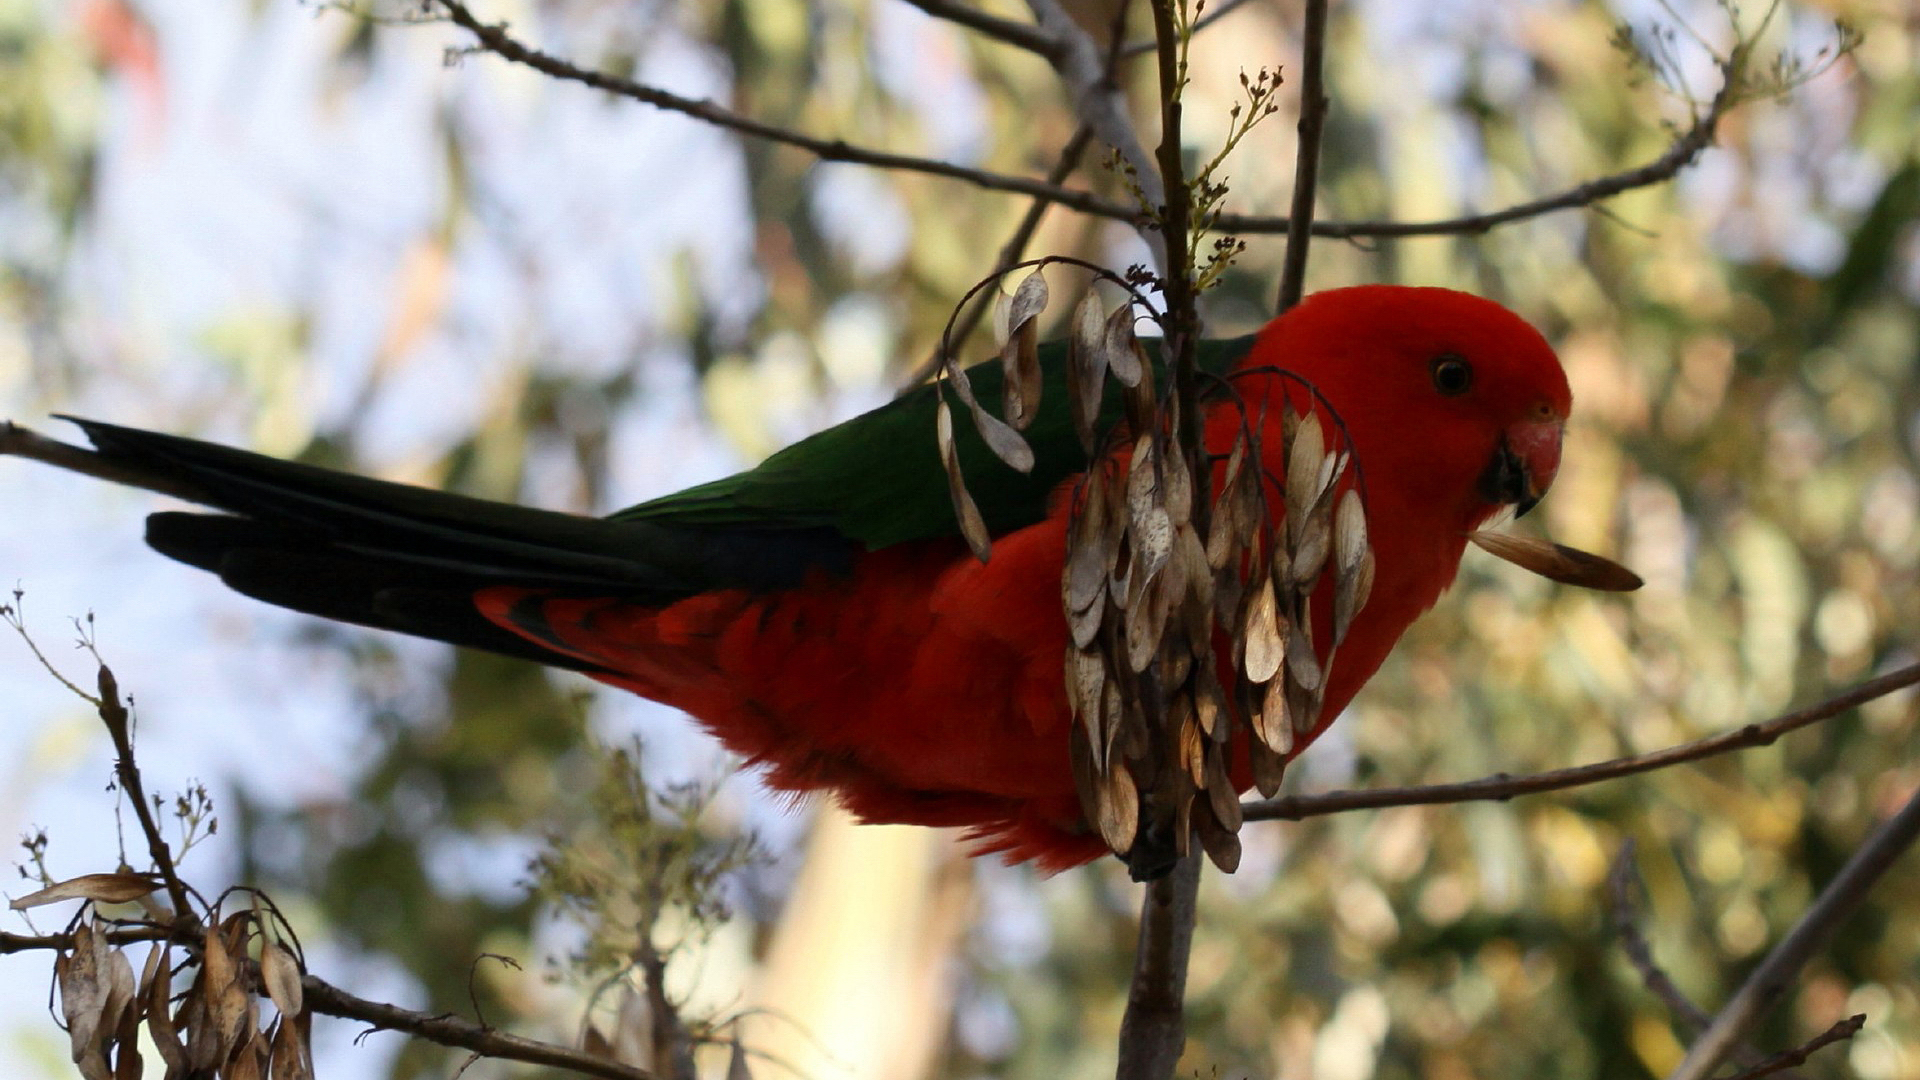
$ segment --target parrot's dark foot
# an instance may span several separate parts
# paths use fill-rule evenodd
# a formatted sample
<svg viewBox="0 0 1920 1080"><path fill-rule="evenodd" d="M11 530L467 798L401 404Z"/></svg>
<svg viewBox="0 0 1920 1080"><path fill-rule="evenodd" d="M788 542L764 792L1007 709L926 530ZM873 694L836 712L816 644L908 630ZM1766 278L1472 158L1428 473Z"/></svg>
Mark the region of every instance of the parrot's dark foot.
<svg viewBox="0 0 1920 1080"><path fill-rule="evenodd" d="M1166 876L1174 869L1180 857L1174 823L1153 818L1142 821L1132 846L1123 858L1127 865L1131 879L1137 882L1150 882Z"/></svg>

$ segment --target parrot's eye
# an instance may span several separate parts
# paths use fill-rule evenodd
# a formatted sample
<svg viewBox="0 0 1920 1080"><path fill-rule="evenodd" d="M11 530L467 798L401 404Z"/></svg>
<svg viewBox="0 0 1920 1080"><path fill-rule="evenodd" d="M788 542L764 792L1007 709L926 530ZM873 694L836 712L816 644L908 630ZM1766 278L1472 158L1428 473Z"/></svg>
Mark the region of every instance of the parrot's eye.
<svg viewBox="0 0 1920 1080"><path fill-rule="evenodd" d="M1458 396L1465 393L1472 385L1473 371L1468 361L1459 355L1448 353L1435 358L1430 365L1431 378L1436 389L1445 396Z"/></svg>

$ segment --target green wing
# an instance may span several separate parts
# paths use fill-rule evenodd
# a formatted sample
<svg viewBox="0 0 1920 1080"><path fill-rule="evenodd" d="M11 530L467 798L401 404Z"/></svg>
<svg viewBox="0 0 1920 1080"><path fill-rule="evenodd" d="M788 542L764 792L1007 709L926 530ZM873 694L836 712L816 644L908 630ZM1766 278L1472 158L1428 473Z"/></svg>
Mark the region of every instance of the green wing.
<svg viewBox="0 0 1920 1080"><path fill-rule="evenodd" d="M872 550L912 540L959 535L959 526L950 501L935 439L936 385L917 388L886 405L799 442L769 457L757 468L616 512L611 520L655 523L696 528L763 530L829 529ZM956 444L968 486L991 533L997 536L1043 519L1051 491L1087 465L1068 409L1064 341L1041 345L1044 385L1039 413L1025 434L1035 454L1036 466L1024 475L998 461L956 403ZM1199 359L1204 369L1221 375L1252 348L1253 336L1203 342ZM999 364L984 364L968 370L978 400L998 415L1003 381ZM1103 423L1112 423L1121 414L1118 396L1110 391L1103 402Z"/></svg>

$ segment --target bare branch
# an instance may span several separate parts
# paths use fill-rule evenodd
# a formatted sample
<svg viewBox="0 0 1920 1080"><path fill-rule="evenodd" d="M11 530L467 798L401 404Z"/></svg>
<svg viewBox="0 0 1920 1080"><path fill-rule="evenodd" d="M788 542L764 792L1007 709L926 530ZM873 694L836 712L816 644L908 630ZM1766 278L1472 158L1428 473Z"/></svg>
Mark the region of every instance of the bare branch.
<svg viewBox="0 0 1920 1080"><path fill-rule="evenodd" d="M1584 208L1622 193L1668 181L1694 162L1713 141L1719 124L1734 103L1735 89L1730 79L1712 100L1709 106L1660 156L1644 165L1589 181L1548 196L1487 213L1422 222L1315 222L1312 231L1314 236L1351 239L1483 234L1498 226L1563 210ZM1287 232L1291 222L1286 218L1223 214L1216 223L1218 230L1242 234Z"/></svg>
<svg viewBox="0 0 1920 1080"><path fill-rule="evenodd" d="M1245 4L1248 0L1226 0L1194 22L1191 33L1197 34ZM1120 59L1132 59L1154 51L1157 47L1157 42L1153 40L1141 40L1123 45L1119 51Z"/></svg>
<svg viewBox="0 0 1920 1080"><path fill-rule="evenodd" d="M994 16L959 0L905 0L911 5L934 17L960 25L994 39L1032 52L1053 61L1061 54L1060 41L1032 25Z"/></svg>
<svg viewBox="0 0 1920 1080"><path fill-rule="evenodd" d="M1824 1032L1798 1047L1772 1056L1742 1072L1726 1078L1726 1080L1760 1080L1764 1077L1782 1075L1788 1070L1803 1064L1817 1051L1835 1042L1851 1039L1863 1028L1866 1020L1865 1014L1856 1014L1834 1024Z"/></svg>
<svg viewBox="0 0 1920 1080"><path fill-rule="evenodd" d="M1163 1080L1171 1076L1185 1043L1184 998L1202 860L1199 852L1193 849L1169 874L1145 886L1134 972L1120 1034L1117 1080Z"/></svg>
<svg viewBox="0 0 1920 1080"><path fill-rule="evenodd" d="M1014 232L1000 250L991 276L996 277L1006 273L1021 261L1050 204L1047 199L1034 199ZM1050 183L1059 183L1075 169L1091 140L1091 129L1083 123L1072 135L1048 177ZM945 338L957 344L965 340L973 331L991 303L992 294L982 291L967 305ZM913 369L902 381L902 392L926 381L939 370L942 359L941 345L936 345L929 356Z"/></svg>
<svg viewBox="0 0 1920 1080"><path fill-rule="evenodd" d="M1282 314L1301 300L1317 190L1317 177L1324 123L1329 103L1324 87L1324 58L1328 0L1306 0L1303 36L1303 54L1300 114L1297 125L1298 139L1290 217L1276 311Z"/></svg>
<svg viewBox="0 0 1920 1080"><path fill-rule="evenodd" d="M1691 1036L1707 1028L1712 1018L1685 996L1654 958L1650 944L1640 930L1637 910L1632 896L1636 878L1634 863L1635 843L1630 838L1620 848L1608 877L1615 929L1620 936L1623 950L1640 975L1646 988L1660 999ZM1784 1060L1785 1054L1766 1057L1748 1046L1737 1049L1741 1063L1754 1070L1766 1066L1767 1072L1742 1075L1779 1075L1784 1080L1791 1080L1798 1075L1790 1071L1798 1062ZM1810 1045L1801 1049L1807 1053L1816 1048Z"/></svg>
<svg viewBox="0 0 1920 1080"><path fill-rule="evenodd" d="M1075 115L1094 132L1095 137L1115 149L1131 169L1147 206L1163 205L1167 199L1165 187L1136 132L1127 109L1125 96L1110 75L1109 65L1094 40L1072 20L1058 0L1026 0L1039 26L1061 44L1061 52L1052 62L1072 97ZM1170 254L1159 232L1145 226L1137 207L1123 207L1121 213L1105 215L1133 224L1153 251L1157 265L1170 271Z"/></svg>
<svg viewBox="0 0 1920 1080"><path fill-rule="evenodd" d="M117 682L108 666L101 664L97 675L99 694L97 701L97 711L108 731L115 750L115 773L122 791L131 804L148 847L150 856L165 885L176 919L187 919L193 917L188 902L188 888L180 878L169 846L164 838L152 813L134 757L131 714L121 700Z"/></svg>
<svg viewBox="0 0 1920 1080"><path fill-rule="evenodd" d="M1639 928L1636 908L1632 896L1635 873L1634 860L1635 844L1630 838L1621 846L1609 875L1609 885L1615 928L1621 939L1622 948L1640 975L1645 986L1692 1032L1699 1032L1710 1023L1712 1018L1686 997L1653 957L1651 947Z"/></svg>
<svg viewBox="0 0 1920 1080"><path fill-rule="evenodd" d="M1354 810L1495 800L1564 789L1649 772L1734 751L1772 744L1784 734L1834 717L1862 704L1920 682L1920 663L1898 669L1817 704L1757 724L1645 754L1633 755L1571 768L1518 777L1503 773L1472 781L1436 785L1340 791L1251 802L1243 805L1246 820L1296 820Z"/></svg>
<svg viewBox="0 0 1920 1080"><path fill-rule="evenodd" d="M552 1067L607 1080L655 1080L651 1072L569 1048L513 1035L451 1014L428 1014L358 997L309 974L302 979L302 989L309 1008L322 1014L362 1021L377 1029L392 1030L445 1046L469 1050L482 1056Z"/></svg>
<svg viewBox="0 0 1920 1080"><path fill-rule="evenodd" d="M821 138L738 114L707 100L689 98L628 79L586 69L523 44L498 25L483 24L461 0L438 0L454 22L474 34L481 49L547 74L686 115L736 133L795 147L825 160L956 179L986 189L1025 195L1083 213L1140 226L1140 208L1056 183L981 170L928 158L873 149L838 140ZM1658 158L1641 166L1592 180L1545 197L1486 213L1420 222L1364 221L1314 221L1311 235L1336 239L1398 238L1482 234L1498 226L1563 210L1583 208L1628 191L1665 182L1690 165L1712 141L1719 123L1734 102L1731 90L1724 86L1709 106ZM1040 24L1039 34L1058 36L1062 49L1056 65L1074 96L1077 115L1093 127L1097 138L1117 148L1139 173L1149 202L1162 202L1164 194L1144 185L1158 186L1116 87L1101 72L1097 47L1054 0L1028 0ZM1287 233L1292 225L1289 217L1223 213L1211 224L1215 230L1246 235Z"/></svg>
<svg viewBox="0 0 1920 1080"><path fill-rule="evenodd" d="M739 114L707 100L689 98L626 78L587 69L524 44L508 34L501 24L482 23L461 0L437 0L455 23L475 35L480 49L561 80L574 82L697 119L732 132L798 148L825 160L958 179L986 189L1024 194L1100 216L1130 221L1137 217L1135 209L1103 200L1091 193L1034 180L970 168L928 158L871 149L836 139L823 139Z"/></svg>
<svg viewBox="0 0 1920 1080"><path fill-rule="evenodd" d="M1874 830L1840 870L1798 922L1755 969L1688 1052L1669 1080L1705 1080L1741 1041L1746 1032L1775 1006L1813 953L1824 945L1835 929L1858 907L1876 882L1920 836L1920 791L1916 791L1901 810Z"/></svg>

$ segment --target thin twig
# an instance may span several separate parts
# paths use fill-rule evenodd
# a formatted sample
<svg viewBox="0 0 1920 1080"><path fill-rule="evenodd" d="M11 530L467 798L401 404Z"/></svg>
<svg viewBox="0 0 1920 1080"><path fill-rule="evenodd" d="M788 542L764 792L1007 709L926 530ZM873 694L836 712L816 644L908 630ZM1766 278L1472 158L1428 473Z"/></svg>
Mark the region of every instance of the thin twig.
<svg viewBox="0 0 1920 1080"><path fill-rule="evenodd" d="M1632 838L1624 842L1615 858L1608 880L1615 929L1621 940L1622 949L1640 975L1646 988L1662 1001L1691 1037L1711 1024L1711 1016L1688 999L1653 956L1651 945L1640 929L1638 911L1632 895L1636 879L1634 860L1636 845ZM1748 1046L1738 1049L1739 1064L1752 1068L1769 1067L1770 1072L1762 1075L1779 1075L1784 1080L1791 1080L1798 1075L1789 1071L1794 1063L1780 1062L1781 1054L1769 1058Z"/></svg>
<svg viewBox="0 0 1920 1080"><path fill-rule="evenodd" d="M1824 1032L1798 1047L1777 1054L1757 1063L1747 1070L1726 1078L1724 1080L1760 1080L1764 1077L1781 1075L1807 1061L1813 1053L1835 1042L1851 1039L1863 1028L1867 1018L1864 1014L1856 1014L1834 1024Z"/></svg>
<svg viewBox="0 0 1920 1080"><path fill-rule="evenodd" d="M454 23L474 34L480 49L561 80L574 82L693 118L729 131L798 148L825 160L959 179L983 188L1028 195L1102 216L1131 221L1138 212L1121 204L1105 201L1089 192L1075 191L1039 181L976 169L928 158L871 149L836 139L821 138L736 113L709 100L689 98L627 78L582 68L571 62L523 44L498 24L482 23L461 0L437 0Z"/></svg>
<svg viewBox="0 0 1920 1080"><path fill-rule="evenodd" d="M98 713L108 731L116 753L115 772L122 791L131 804L149 849L149 853L171 899L175 919L192 918L187 885L180 878L170 849L153 816L134 757L131 714L121 700L117 681L108 667L102 663L98 671Z"/></svg>
<svg viewBox="0 0 1920 1080"><path fill-rule="evenodd" d="M1669 1080L1705 1080L1742 1040L1748 1030L1771 1010L1792 983L1805 963L1864 899L1873 886L1920 835L1920 790L1916 790L1899 812L1875 829L1822 891L1811 907L1750 975L1691 1048Z"/></svg>
<svg viewBox="0 0 1920 1080"><path fill-rule="evenodd" d="M1897 669L1817 704L1742 728L1645 754L1633 755L1576 767L1517 777L1503 773L1472 781L1434 785L1339 791L1255 801L1243 805L1246 820L1295 820L1355 810L1510 799L1514 797L1570 788L1662 769L1739 750L1768 745L1789 732L1830 719L1864 703L1920 683L1920 663Z"/></svg>
<svg viewBox="0 0 1920 1080"><path fill-rule="evenodd" d="M1127 166L1145 207L1163 205L1167 197L1163 180L1136 133L1124 94L1111 73L1111 57L1103 54L1094 39L1071 18L1059 0L1026 0L1039 26L1061 43L1061 51L1051 62L1072 97L1074 115L1093 130L1095 136L1116 151ZM1155 264L1165 270L1177 255L1166 249L1160 231L1147 226L1139 206L1124 206L1119 214L1109 215L1133 225L1153 252Z"/></svg>
<svg viewBox="0 0 1920 1080"><path fill-rule="evenodd" d="M1324 88L1324 58L1328 0L1306 0L1303 35L1303 55L1294 184L1276 313L1283 313L1299 302L1303 293L1307 258L1317 191L1317 177L1323 129L1329 102Z"/></svg>
<svg viewBox="0 0 1920 1080"><path fill-rule="evenodd" d="M1630 838L1621 846L1609 875L1609 888L1616 932L1621 940L1622 949L1640 975L1645 986L1692 1032L1699 1032L1710 1023L1711 1017L1686 997L1653 957L1650 944L1639 929L1636 907L1632 897L1635 843Z"/></svg>
<svg viewBox="0 0 1920 1080"><path fill-rule="evenodd" d="M1016 229L999 252L992 277L1003 275L1022 259L1050 204L1048 200L1034 198ZM1092 137L1091 128L1083 123L1070 138L1048 176L1049 183L1059 183L1076 168ZM992 303L992 293L981 292L965 307L946 338L957 344L965 340L973 331ZM942 358L942 348L937 344L929 356L913 369L902 382L903 391L923 383L939 370Z"/></svg>
<svg viewBox="0 0 1920 1080"><path fill-rule="evenodd" d="M1734 102L1735 88L1730 78L1699 117L1658 157L1644 165L1570 187L1560 192L1491 212L1420 222L1317 222L1312 229L1313 236L1350 239L1483 234L1498 226L1562 210L1583 208L1623 193L1667 181L1692 164L1714 139L1718 125ZM1291 226L1287 218L1223 214L1216 223L1217 230L1241 234L1284 232Z"/></svg>
<svg viewBox="0 0 1920 1080"><path fill-rule="evenodd" d="M429 1014L360 998L308 973L302 979L302 993L307 1006L316 1013L365 1022L376 1029L391 1030L449 1047L465 1049L490 1057L558 1068L607 1080L655 1080L654 1073L580 1051L502 1032L492 1027L449 1014ZM104 939L112 946L168 940L192 946L204 941L204 932L184 927L170 928L152 925L121 926L107 932ZM75 943L72 933L25 935L0 931L0 955L37 951L71 951Z"/></svg>
<svg viewBox="0 0 1920 1080"><path fill-rule="evenodd" d="M1191 31L1194 35L1211 26L1227 15L1245 4L1248 0L1226 0L1193 23ZM1122 59L1131 59L1155 51L1158 43L1154 40L1141 40L1122 45L1118 51L1118 56Z"/></svg>
<svg viewBox="0 0 1920 1080"><path fill-rule="evenodd" d="M1117 1080L1163 1080L1171 1076L1185 1043L1184 1000L1189 955L1196 918L1197 896L1202 857L1196 846L1169 874L1147 885L1141 915L1134 973L1120 1033Z"/></svg>
<svg viewBox="0 0 1920 1080"><path fill-rule="evenodd" d="M482 23L461 0L438 0L456 23L475 35L480 48L558 79L575 82L701 120L725 130L798 148L825 160L945 177L987 189L1026 195L1081 213L1139 225L1140 207L1046 181L1009 175L817 137L738 114L706 100L689 98L628 79L586 69L520 43L500 26ZM1563 210L1581 208L1628 191L1667 181L1691 164L1712 141L1718 124L1733 103L1730 88L1723 87L1708 109L1658 157L1644 165L1576 185L1560 192L1492 212L1426 221L1314 221L1312 236L1337 239L1392 238L1481 234L1497 226ZM1080 42L1068 44L1058 65L1075 95L1076 114L1095 126L1096 136L1115 147L1138 169L1146 157L1131 129L1118 90L1097 74L1098 49L1053 0L1029 0L1045 34L1077 34ZM1292 225L1288 217L1228 213L1211 222L1212 230L1246 235L1287 233ZM1140 171L1143 184L1156 181L1149 170ZM1159 202L1159 194L1147 188L1148 202Z"/></svg>
<svg viewBox="0 0 1920 1080"><path fill-rule="evenodd" d="M302 991L308 1007L318 1013L365 1022L376 1029L392 1030L445 1046L464 1049L489 1057L552 1067L607 1080L654 1080L655 1073L581 1051L506 1033L452 1014L428 1014L358 997L309 974L302 979Z"/></svg>
<svg viewBox="0 0 1920 1080"><path fill-rule="evenodd" d="M1056 38L1032 25L994 16L959 0L905 0L911 5L934 17L962 26L1004 43L1024 49L1051 60L1059 54L1061 46Z"/></svg>

